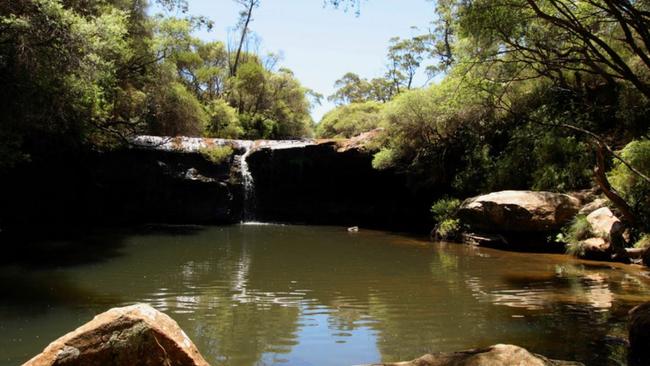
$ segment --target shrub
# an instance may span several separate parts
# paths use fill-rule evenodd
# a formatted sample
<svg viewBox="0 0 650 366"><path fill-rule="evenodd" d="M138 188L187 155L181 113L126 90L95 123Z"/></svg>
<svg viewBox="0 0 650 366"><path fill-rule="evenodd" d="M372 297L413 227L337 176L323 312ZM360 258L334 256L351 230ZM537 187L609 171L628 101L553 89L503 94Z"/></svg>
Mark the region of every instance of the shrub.
<svg viewBox="0 0 650 366"><path fill-rule="evenodd" d="M384 148L379 151L373 156L372 164L373 168L380 170L386 169L390 168L394 166L393 161L394 157L394 153L392 149Z"/></svg>
<svg viewBox="0 0 650 366"><path fill-rule="evenodd" d="M210 137L215 137L235 139L241 137L244 133L244 131L237 115L237 111L229 105L225 100L218 99L209 103L206 109L209 117L205 130L205 136Z"/></svg>
<svg viewBox="0 0 650 366"><path fill-rule="evenodd" d="M584 240L594 236L592 228L585 215L577 215L570 224L565 227L555 240L566 244L566 253L576 256L583 254L583 248L581 242Z"/></svg>
<svg viewBox="0 0 650 366"><path fill-rule="evenodd" d="M222 146L214 146L210 147L202 148L200 150L201 155L207 160L215 164L221 164L225 162L233 155L234 151L232 147L227 145Z"/></svg>
<svg viewBox="0 0 650 366"><path fill-rule="evenodd" d="M635 248L646 248L650 247L650 234L647 233L643 233L640 238L634 245Z"/></svg>
<svg viewBox="0 0 650 366"><path fill-rule="evenodd" d="M316 128L316 136L324 138L344 137L347 138L355 136L361 133L369 131L381 126L382 122L382 111L384 105L378 102L370 101L362 103L353 103L349 105L340 106L324 115L321 121Z"/></svg>
<svg viewBox="0 0 650 366"><path fill-rule="evenodd" d="M431 208L432 215L437 224L434 230L436 238L445 239L455 238L459 233L461 228L460 220L455 217L455 215L461 204L461 201L455 198L442 198L434 203Z"/></svg>

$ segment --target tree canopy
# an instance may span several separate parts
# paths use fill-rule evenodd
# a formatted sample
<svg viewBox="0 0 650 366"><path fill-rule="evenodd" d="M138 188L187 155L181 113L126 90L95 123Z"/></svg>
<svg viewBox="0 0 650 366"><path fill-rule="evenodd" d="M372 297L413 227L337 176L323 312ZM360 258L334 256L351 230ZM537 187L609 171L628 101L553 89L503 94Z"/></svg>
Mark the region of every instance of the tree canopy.
<svg viewBox="0 0 650 366"><path fill-rule="evenodd" d="M213 26L207 18L188 16L179 18L162 15L150 16L147 12L149 4L146 0L19 0L0 3L0 77L3 87L0 91L0 110L3 120L0 129L1 166L10 166L42 150L86 147L102 149L124 143L135 133L201 136L265 138L303 137L311 134L310 102L307 98L308 90L301 85L288 69L275 69L278 57L253 54L243 46L251 32L243 30L240 44L232 51L221 41L203 42L192 35L196 29ZM186 1L164 0L158 2L165 8L187 10Z"/></svg>

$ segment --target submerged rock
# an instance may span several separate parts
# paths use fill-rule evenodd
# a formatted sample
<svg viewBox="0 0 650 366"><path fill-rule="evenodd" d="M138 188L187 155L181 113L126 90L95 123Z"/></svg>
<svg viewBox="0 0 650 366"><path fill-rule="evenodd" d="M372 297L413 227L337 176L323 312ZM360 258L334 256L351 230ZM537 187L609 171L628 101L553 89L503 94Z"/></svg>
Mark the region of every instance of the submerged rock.
<svg viewBox="0 0 650 366"><path fill-rule="evenodd" d="M501 191L475 197L466 200L459 209L458 216L464 223L474 230L497 233L506 233L510 232L519 233L525 232L536 233L545 233L557 230L570 221L580 209L580 202L577 198L564 194L539 191Z"/></svg>
<svg viewBox="0 0 650 366"><path fill-rule="evenodd" d="M629 324L630 362L631 365L646 365L650 364L650 301L632 308L629 313L630 319Z"/></svg>
<svg viewBox="0 0 650 366"><path fill-rule="evenodd" d="M94 319L73 331L56 340L46 347L44 351L27 362L22 366L79 365L146 366L163 365L186 366L209 366L195 346L174 320L146 304L136 305L112 309L98 315Z"/></svg>
<svg viewBox="0 0 650 366"><path fill-rule="evenodd" d="M440 353L428 354L412 361L393 363L377 364L372 366L481 366L578 366L583 364L576 362L552 360L540 355L530 353L526 349L513 345L498 344L484 349L479 349L449 353Z"/></svg>

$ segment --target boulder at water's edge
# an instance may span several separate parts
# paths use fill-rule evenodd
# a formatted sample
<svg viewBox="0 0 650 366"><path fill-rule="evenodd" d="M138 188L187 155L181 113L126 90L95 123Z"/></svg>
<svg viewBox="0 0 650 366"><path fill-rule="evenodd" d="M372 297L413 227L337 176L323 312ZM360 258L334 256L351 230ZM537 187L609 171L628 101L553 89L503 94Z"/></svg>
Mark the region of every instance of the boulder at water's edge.
<svg viewBox="0 0 650 366"><path fill-rule="evenodd" d="M540 191L500 191L467 199L462 205L458 213L460 219L473 230L497 233L543 233L558 230L572 219L580 209L580 202L577 198L564 194Z"/></svg>
<svg viewBox="0 0 650 366"><path fill-rule="evenodd" d="M94 319L51 343L44 351L27 362L22 366L39 366L62 365L77 366L87 365L142 366L172 365L177 366L209 366L195 346L174 320L146 304L138 304L130 306L111 309L98 315Z"/></svg>
<svg viewBox="0 0 650 366"><path fill-rule="evenodd" d="M515 365L520 366L579 366L584 364L576 362L552 360L540 355L534 354L529 352L525 349L514 345L499 344L483 349L479 349L457 352L428 354L412 361L393 363L378 364L372 366L511 366Z"/></svg>

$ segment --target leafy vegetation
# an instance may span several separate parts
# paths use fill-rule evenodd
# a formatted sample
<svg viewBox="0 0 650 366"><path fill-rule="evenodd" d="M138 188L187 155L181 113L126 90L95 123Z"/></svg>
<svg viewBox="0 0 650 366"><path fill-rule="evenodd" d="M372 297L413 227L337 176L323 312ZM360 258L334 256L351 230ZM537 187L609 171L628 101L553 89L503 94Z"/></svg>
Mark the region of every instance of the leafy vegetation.
<svg viewBox="0 0 650 366"><path fill-rule="evenodd" d="M643 226L645 230L650 229L650 184L631 171L621 160L615 159L613 162L613 167L608 176L613 187L624 197L636 214ZM636 140L629 143L621 150L620 155L624 160L646 175L650 175L650 140L645 139L643 140Z"/></svg>
<svg viewBox="0 0 650 366"><path fill-rule="evenodd" d="M320 137L327 138L341 137L348 138L364 132L372 130L382 126L382 112L384 105L374 101L368 101L360 103L352 103L347 105L343 105L336 108L324 115L321 121L316 128L316 135Z"/></svg>
<svg viewBox="0 0 650 366"><path fill-rule="evenodd" d="M233 148L228 145L218 146L220 145L210 146L211 147L201 148L200 151L201 155L205 157L209 161L215 164L221 164L225 162L231 158L234 152Z"/></svg>
<svg viewBox="0 0 650 366"><path fill-rule="evenodd" d="M556 240L566 244L566 250L567 254L578 256L582 255L584 250L582 246L582 241L595 236L592 230L591 224L587 220L586 216L582 215L577 215L572 221L572 222L563 229L562 233L558 234Z"/></svg>
<svg viewBox="0 0 650 366"><path fill-rule="evenodd" d="M645 233L640 236L639 241L638 239L634 245L635 248L646 248L650 247L650 234Z"/></svg>
<svg viewBox="0 0 650 366"><path fill-rule="evenodd" d="M649 221L647 154L641 152L649 133L646 117L650 103L650 29L649 6L645 2L573 0L532 1L528 0L441 0L436 3L437 18L428 33L405 41L392 41L386 61L407 78L396 84L390 68L384 76L369 80L350 73L336 83L337 91L331 98L341 104L375 100L386 104L382 112L385 128L382 147L372 163L378 169L393 168L412 176L411 182L422 187L441 187L457 197L501 189L534 189L565 191L589 187L594 181L621 213L626 222L642 226ZM409 72L425 66L429 79L437 73L442 81L420 89L413 88ZM330 1L334 6L348 6L360 11L360 1ZM390 93L375 93L371 85L388 85ZM623 161L614 157L615 150L637 139L620 154ZM603 173L612 166L614 170L607 176Z"/></svg>
<svg viewBox="0 0 650 366"><path fill-rule="evenodd" d="M434 232L436 237L442 239L453 239L459 234L461 227L460 219L456 218L456 213L460 207L462 202L460 200L453 198L444 198L435 202L431 208L431 212L435 221L437 222Z"/></svg>
<svg viewBox="0 0 650 366"><path fill-rule="evenodd" d="M191 35L196 29L211 27L211 22L202 16L177 18L161 15L151 16L147 14L148 2L140 0L91 0L82 2L66 0L16 0L0 4L0 99L0 113L4 116L0 128L0 167L8 168L35 155L46 155L68 149L105 149L126 143L130 136L139 133L221 137L276 138L303 137L311 134L312 125L308 92L287 69L277 68L278 56L261 56L248 51L244 46L249 36L250 13L258 5L244 2L249 20L237 25L242 37L235 50L230 50L222 41L204 42ZM164 8L186 10L185 1L159 0Z"/></svg>

